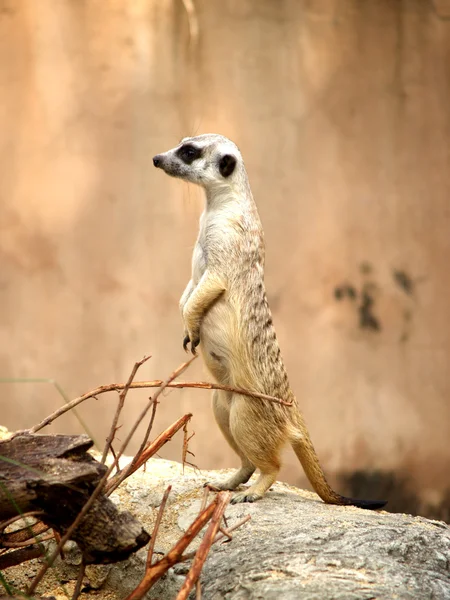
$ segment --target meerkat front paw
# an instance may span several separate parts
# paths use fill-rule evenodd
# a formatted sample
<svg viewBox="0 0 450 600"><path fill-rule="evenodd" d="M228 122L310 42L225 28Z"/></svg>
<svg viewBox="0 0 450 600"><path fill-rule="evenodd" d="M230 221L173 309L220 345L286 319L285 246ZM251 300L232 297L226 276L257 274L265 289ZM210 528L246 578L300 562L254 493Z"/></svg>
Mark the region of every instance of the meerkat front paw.
<svg viewBox="0 0 450 600"><path fill-rule="evenodd" d="M188 347L187 347L190 342L191 346L191 351L194 356L196 353L196 347L200 344L200 340L199 336L195 337L191 337L190 333L186 333L184 338L183 341L183 348L187 353L188 351Z"/></svg>

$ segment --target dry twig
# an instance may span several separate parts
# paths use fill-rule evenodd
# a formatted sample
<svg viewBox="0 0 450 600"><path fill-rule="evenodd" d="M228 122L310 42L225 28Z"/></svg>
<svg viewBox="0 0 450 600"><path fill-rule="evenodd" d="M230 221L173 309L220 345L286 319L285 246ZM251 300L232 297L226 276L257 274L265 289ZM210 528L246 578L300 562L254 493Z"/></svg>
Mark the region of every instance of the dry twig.
<svg viewBox="0 0 450 600"><path fill-rule="evenodd" d="M171 486L169 485L166 490L163 497L154 526L150 543L148 551L146 564L146 568L150 567L152 562L154 547L157 536L165 507L169 495L171 490Z"/></svg>
<svg viewBox="0 0 450 600"><path fill-rule="evenodd" d="M24 513L18 514L4 521L0 522L0 533L4 531L8 526L19 520L29 517L43 516L44 512L40 510L36 510L34 511L29 511Z"/></svg>
<svg viewBox="0 0 450 600"><path fill-rule="evenodd" d="M156 581L162 577L167 571L171 567L180 561L184 551L205 525L211 518L214 513L220 498L221 494L218 494L211 504L201 513L171 550L160 560L147 568L143 579L137 587L125 600L141 600Z"/></svg>
<svg viewBox="0 0 450 600"><path fill-rule="evenodd" d="M273 396L262 394L228 386L207 382L177 382L173 381L166 383L162 380L147 381L132 382L127 389L144 389L164 386L166 387L180 389L188 388L212 390L221 390L247 396L252 398L274 402L288 407L293 405L292 401L287 401ZM44 419L38 424L27 430L30 433L35 433L51 423L57 418L81 403L89 399L104 393L123 390L127 384L110 384L101 386L73 400L62 406Z"/></svg>
<svg viewBox="0 0 450 600"><path fill-rule="evenodd" d="M172 438L174 434L178 431L191 419L192 415L190 412L179 419L161 434L142 451L138 452L132 461L128 466L121 470L113 477L108 481L105 487L106 492L109 496L122 482L122 481L133 473L138 469L150 458L167 442Z"/></svg>
<svg viewBox="0 0 450 600"><path fill-rule="evenodd" d="M4 570L35 558L42 556L45 552L45 548L40 545L34 545L23 548L9 552L0 556L0 571Z"/></svg>
<svg viewBox="0 0 450 600"><path fill-rule="evenodd" d="M188 448L189 441L194 437L195 433L194 431L189 437L186 423L183 428L183 441L182 456L182 460L183 474L184 470L186 464L195 468L196 468L194 464L188 461L187 460L187 455L195 456Z"/></svg>
<svg viewBox="0 0 450 600"><path fill-rule="evenodd" d="M149 360L150 356L146 356L140 361L136 362L131 373L127 382L124 387L119 396L119 400L115 415L114 416L109 435L108 435L105 446L103 452L101 462L105 463L109 451L116 432L117 425L122 408L123 408L127 393L140 366Z"/></svg>
<svg viewBox="0 0 450 600"><path fill-rule="evenodd" d="M10 533L2 535L0 539L0 546L8 547L12 548L33 543L35 542L30 542L30 539L35 539L37 535L46 532L50 527L41 522L38 522L32 525L28 525L20 529ZM50 537L53 537L53 533Z"/></svg>
<svg viewBox="0 0 450 600"><path fill-rule="evenodd" d="M81 565L80 563L79 571L76 583L73 594L71 600L77 600L81 592L83 579L85 574L86 566L85 562L82 560Z"/></svg>
<svg viewBox="0 0 450 600"><path fill-rule="evenodd" d="M32 596L37 586L40 582L48 569L54 562L63 546L70 538L76 528L80 523L90 509L97 498L103 491L107 479L116 465L115 460L108 468L79 514L62 538L56 549L46 561L32 582L28 590L28 595ZM131 429L120 450L117 456L117 461L119 460L139 425L145 417L154 400L148 402L146 406ZM179 366L162 385L155 395L155 399L167 386L171 382L179 375L184 372L196 357L194 356L188 361Z"/></svg>
<svg viewBox="0 0 450 600"><path fill-rule="evenodd" d="M147 444L148 439L152 430L158 404L157 398L153 400L152 412L151 414L150 421L140 447L133 460L133 463L137 458L144 450Z"/></svg>
<svg viewBox="0 0 450 600"><path fill-rule="evenodd" d="M231 492L221 492L217 497L217 503L208 528L196 553L193 563L177 596L177 600L186 600L190 592L200 576L201 570L209 552L221 523L225 509L229 502L231 497Z"/></svg>
<svg viewBox="0 0 450 600"><path fill-rule="evenodd" d="M221 533L217 535L213 542L213 544L217 543L222 540L226 537L230 537L229 534L243 525L251 519L251 515L247 515L246 517L242 519L234 525L226 529L227 534ZM188 553L184 554L179 562L184 562L191 559L195 557L196 552L195 551Z"/></svg>
<svg viewBox="0 0 450 600"><path fill-rule="evenodd" d="M30 539L20 542L11 542L6 541L1 544L6 548L20 548L30 546L34 544L35 542L38 543L54 539L53 533L52 533L42 537L35 537L33 541Z"/></svg>
<svg viewBox="0 0 450 600"><path fill-rule="evenodd" d="M106 460L109 450L113 451L112 444L121 412L129 389L160 388L148 402L131 429L117 454L113 452L114 460L73 522L62 537L57 540L57 549L45 559L45 563L29 587L27 594L32 595L48 569L62 550L63 546L86 515L100 494L109 494L120 485L123 480L139 468L182 428L184 432L183 443L183 467L187 463L188 443L192 436L188 437L186 426L192 415L185 415L149 444L148 440L154 420L159 396L167 387L176 388L219 389L289 406L293 403L273 397L207 382L178 382L174 381L190 364L196 357L183 364L165 381L160 380L139 382L133 381L138 369L150 357L146 357L135 364L126 384L112 384L100 387L70 402L53 413L37 425L30 429L28 433L35 433L69 410L86 400L110 391L120 391L120 397L103 453L102 462ZM250 517L244 519L232 527L225 529L221 525L225 509L231 497L229 492L220 492L211 504L205 508L209 490L205 490L200 514L182 537L162 559L152 564L154 547L161 521L171 487L169 486L164 495L158 514L149 548L145 575L138 587L128 596L127 600L137 600L143 597L150 588L170 567L179 562L194 558L193 563L176 600L184 600L197 583L197 598L201 598L201 591L199 577L204 563L212 545L226 537L231 540L231 531L245 523ZM114 468L119 469L119 461L136 430L151 408L152 412L149 424L143 441L140 448L129 465L116 473L114 477L108 480ZM4 568L43 554L43 547L31 546L26 549L8 553L0 557L0 566ZM44 525L38 523L31 529L32 535L21 530L6 539L5 547L16 547L30 543L29 538L43 532ZM211 521L197 552L182 554L209 520ZM76 600L81 590L85 567L84 561L81 566L72 600ZM9 524L16 519L0 524L0 532Z"/></svg>

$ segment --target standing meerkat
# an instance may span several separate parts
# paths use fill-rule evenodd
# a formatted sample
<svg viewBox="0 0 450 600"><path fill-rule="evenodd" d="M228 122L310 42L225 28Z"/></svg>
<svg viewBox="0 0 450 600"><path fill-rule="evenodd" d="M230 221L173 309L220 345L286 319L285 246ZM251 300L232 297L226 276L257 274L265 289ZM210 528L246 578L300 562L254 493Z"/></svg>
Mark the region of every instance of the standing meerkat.
<svg viewBox="0 0 450 600"><path fill-rule="evenodd" d="M242 157L236 145L225 137L214 133L183 139L178 146L153 158L154 166L163 169L167 174L202 186L206 193L206 207L200 219L200 228L192 259L192 276L180 300L180 308L185 328L184 349L190 344L193 354L199 344L206 365L217 382L224 385L280 398L294 403L289 406L218 390L213 394L213 407L216 420L225 438L241 460L241 467L229 480L213 485L222 490L234 490L240 485L247 482L257 468L261 471L256 483L234 496L232 502L252 502L260 499L275 481L281 465L280 458L281 450L287 442L291 444L317 494L328 504L353 505L369 509L379 509L386 504L382 501L358 500L344 497L332 490L325 477L290 385L273 324L264 286L264 252L263 230L252 194Z"/></svg>

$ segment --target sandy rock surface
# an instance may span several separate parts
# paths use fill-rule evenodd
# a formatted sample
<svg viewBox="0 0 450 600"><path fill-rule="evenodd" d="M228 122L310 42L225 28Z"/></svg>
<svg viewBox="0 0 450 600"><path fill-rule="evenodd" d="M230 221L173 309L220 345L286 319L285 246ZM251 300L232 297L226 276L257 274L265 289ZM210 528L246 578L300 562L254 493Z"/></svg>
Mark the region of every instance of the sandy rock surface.
<svg viewBox="0 0 450 600"><path fill-rule="evenodd" d="M292 599L296 598L330 600L444 599L450 598L450 528L445 523L407 515L366 511L352 507L338 507L326 505L314 494L277 482L262 501L252 504L229 505L226 512L229 527L247 515L252 519L235 532L231 542L216 545L207 560L202 577L203 599ZM155 546L156 554L167 552L198 515L205 481L226 477L226 472L200 472L173 462L159 459L150 460L145 472L141 470L124 483L111 497L115 502L138 517L150 533L162 496L168 484L172 489ZM128 561L113 565L87 567L86 591L81 597L86 599L94 594L97 599L121 600L136 587L142 576L147 552L142 549ZM80 557L74 544L69 544L65 563L60 561L40 590L59 595L64 594L61 581L69 594L73 588ZM175 598L190 564L179 564L153 588L148 598L170 599ZM38 567L37 560L20 567L8 570L7 577L11 584L21 587L30 580Z"/></svg>

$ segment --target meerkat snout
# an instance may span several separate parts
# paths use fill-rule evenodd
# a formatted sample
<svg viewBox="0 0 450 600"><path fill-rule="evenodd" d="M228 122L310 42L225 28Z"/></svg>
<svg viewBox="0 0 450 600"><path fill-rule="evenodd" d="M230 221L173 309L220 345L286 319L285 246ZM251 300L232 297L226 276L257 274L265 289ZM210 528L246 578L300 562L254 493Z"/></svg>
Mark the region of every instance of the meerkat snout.
<svg viewBox="0 0 450 600"><path fill-rule="evenodd" d="M159 155L157 155L153 157L153 163L156 168L160 167L162 161L161 160L161 156Z"/></svg>

